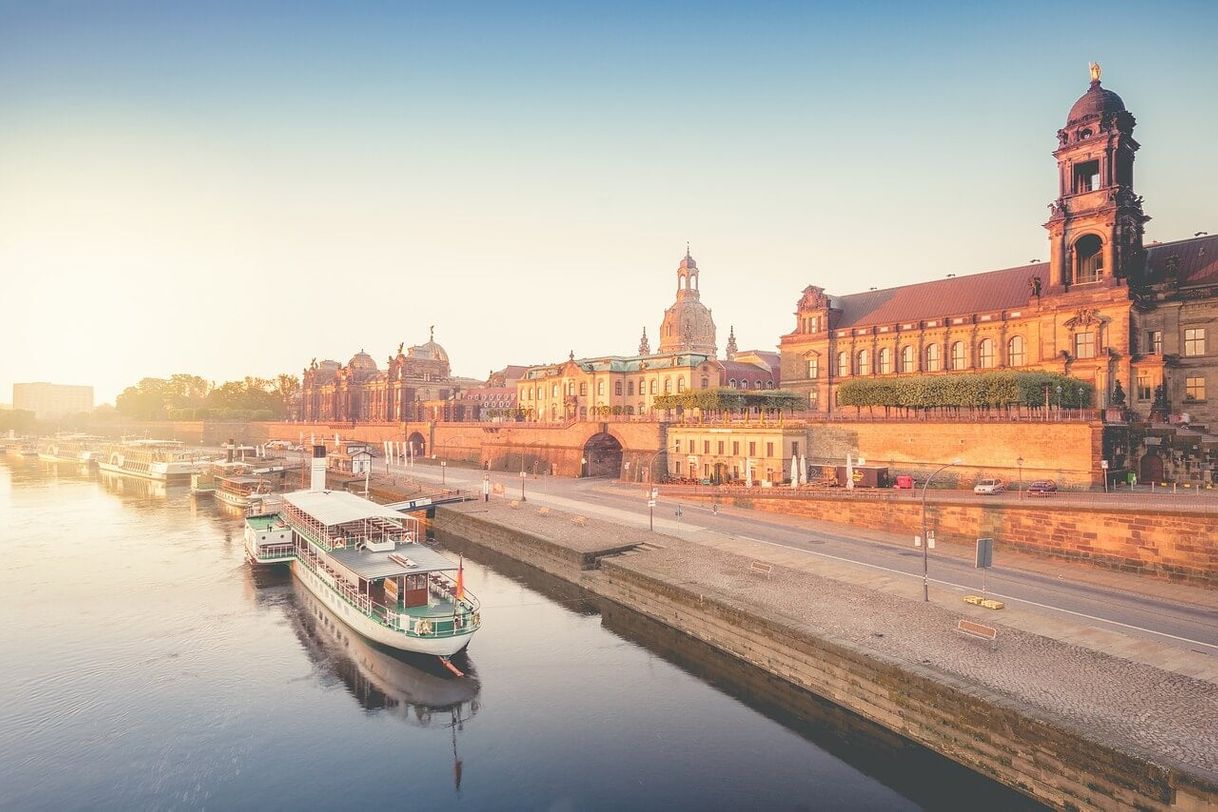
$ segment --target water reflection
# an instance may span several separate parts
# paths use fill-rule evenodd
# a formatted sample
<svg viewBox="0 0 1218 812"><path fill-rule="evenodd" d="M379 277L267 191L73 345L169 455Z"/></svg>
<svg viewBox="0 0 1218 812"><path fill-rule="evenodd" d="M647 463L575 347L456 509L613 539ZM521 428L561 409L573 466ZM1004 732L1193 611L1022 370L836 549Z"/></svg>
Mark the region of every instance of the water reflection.
<svg viewBox="0 0 1218 812"><path fill-rule="evenodd" d="M279 605L291 621L293 631L316 670L342 682L351 696L367 711L390 713L411 726L450 728L453 763L454 789L460 790L464 761L459 757L457 735L478 712L481 687L472 664L464 651L451 659L467 675L459 679L443 669L435 658L388 651L365 639L344 624L293 577L287 567L248 568L248 584L256 601L263 605Z"/></svg>
<svg viewBox="0 0 1218 812"><path fill-rule="evenodd" d="M98 472L98 479L103 489L120 496L142 499L152 498L159 499L165 499L169 493L166 483L160 481L138 477L133 477L105 472Z"/></svg>

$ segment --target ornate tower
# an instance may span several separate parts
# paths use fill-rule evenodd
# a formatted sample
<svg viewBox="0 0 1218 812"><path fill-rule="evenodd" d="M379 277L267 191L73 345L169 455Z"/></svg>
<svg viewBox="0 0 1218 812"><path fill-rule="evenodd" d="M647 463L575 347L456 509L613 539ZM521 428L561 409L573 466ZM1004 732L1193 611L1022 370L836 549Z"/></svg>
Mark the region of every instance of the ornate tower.
<svg viewBox="0 0 1218 812"><path fill-rule="evenodd" d="M677 291L675 303L665 311L660 334L659 353L682 352L692 352L714 357L717 352L715 327L711 313L700 301L698 277L699 272L696 263L690 254L687 245L687 252L677 268Z"/></svg>
<svg viewBox="0 0 1218 812"><path fill-rule="evenodd" d="M734 324L729 329L729 337L725 349L725 353L728 360L732 360L733 356L738 352L736 338L734 334Z"/></svg>
<svg viewBox="0 0 1218 812"><path fill-rule="evenodd" d="M646 328L644 326L638 349L638 356L647 356L651 354L650 343L646 333Z"/></svg>
<svg viewBox="0 0 1218 812"><path fill-rule="evenodd" d="M1072 105L1065 127L1058 131L1059 148L1053 153L1059 169L1059 197L1050 206L1051 217L1045 225L1050 234L1050 279L1047 284L1054 290L1067 290L1080 285L1102 287L1119 285L1123 279L1140 286L1145 257L1142 241L1145 223L1149 218L1143 213L1141 198L1134 193L1133 176L1134 154L1140 145L1131 136L1136 123L1118 95L1101 87L1099 64L1091 63L1091 88Z"/></svg>

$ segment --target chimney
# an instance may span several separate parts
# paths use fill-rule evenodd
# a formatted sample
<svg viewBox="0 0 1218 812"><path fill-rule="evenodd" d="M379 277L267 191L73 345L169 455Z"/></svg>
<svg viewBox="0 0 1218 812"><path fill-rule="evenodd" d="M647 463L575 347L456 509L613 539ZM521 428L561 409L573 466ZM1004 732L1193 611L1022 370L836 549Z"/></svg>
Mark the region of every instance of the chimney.
<svg viewBox="0 0 1218 812"><path fill-rule="evenodd" d="M234 462L234 452L235 442L231 437L226 444L226 461L230 463Z"/></svg>
<svg viewBox="0 0 1218 812"><path fill-rule="evenodd" d="M311 472L310 491L318 491L325 490L326 486L326 449L324 445L316 443L313 447L313 451L311 463Z"/></svg>

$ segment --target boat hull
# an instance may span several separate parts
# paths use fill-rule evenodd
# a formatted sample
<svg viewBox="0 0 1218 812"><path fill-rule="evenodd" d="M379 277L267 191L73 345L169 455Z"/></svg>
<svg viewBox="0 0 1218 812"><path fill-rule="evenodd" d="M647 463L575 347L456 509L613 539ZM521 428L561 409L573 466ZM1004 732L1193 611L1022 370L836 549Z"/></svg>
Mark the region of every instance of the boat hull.
<svg viewBox="0 0 1218 812"><path fill-rule="evenodd" d="M291 571L299 582L347 626L367 639L396 650L440 656L452 656L466 647L475 632L455 636L431 638L427 637L412 637L386 627L365 615L347 603L337 591L297 560L291 560Z"/></svg>

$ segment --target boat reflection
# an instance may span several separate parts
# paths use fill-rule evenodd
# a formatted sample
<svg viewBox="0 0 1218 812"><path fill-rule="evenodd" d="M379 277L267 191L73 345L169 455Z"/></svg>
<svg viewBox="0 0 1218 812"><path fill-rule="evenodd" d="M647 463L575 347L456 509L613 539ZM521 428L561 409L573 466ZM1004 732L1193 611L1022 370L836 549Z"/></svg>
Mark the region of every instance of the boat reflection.
<svg viewBox="0 0 1218 812"><path fill-rule="evenodd" d="M163 482L147 479L127 476L101 471L98 475L98 479L104 489L117 495L129 497L149 497L163 499L168 495L167 485Z"/></svg>
<svg viewBox="0 0 1218 812"><path fill-rule="evenodd" d="M291 606L287 607L297 635L312 660L338 676L363 708L370 710L388 710L419 726L459 726L478 713L480 686L466 657L461 666L468 676L457 678L445 672L436 658L415 656L405 653L390 652L354 633L293 578L290 578Z"/></svg>

